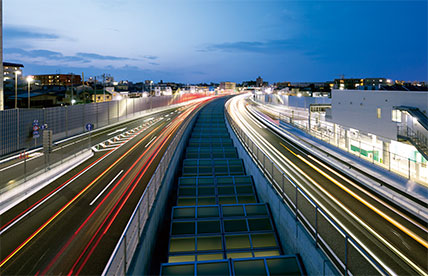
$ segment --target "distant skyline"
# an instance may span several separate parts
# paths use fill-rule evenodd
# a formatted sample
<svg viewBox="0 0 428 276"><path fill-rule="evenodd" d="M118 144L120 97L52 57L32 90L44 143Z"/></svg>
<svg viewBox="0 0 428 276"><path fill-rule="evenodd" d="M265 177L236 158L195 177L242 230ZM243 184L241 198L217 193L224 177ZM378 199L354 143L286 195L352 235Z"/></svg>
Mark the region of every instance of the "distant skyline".
<svg viewBox="0 0 428 276"><path fill-rule="evenodd" d="M347 78L383 77L409 81L428 81L428 36L427 1L398 1L376 0L345 1L227 0L161 0L157 1L135 0L77 0L73 1L41 0L36 3L31 0L3 1L4 61L24 63L24 74L63 73L85 73L85 77L107 73L119 80L142 81L148 79L181 82L186 83L255 80L259 75L269 82L288 81L325 81L339 78L343 74Z"/></svg>

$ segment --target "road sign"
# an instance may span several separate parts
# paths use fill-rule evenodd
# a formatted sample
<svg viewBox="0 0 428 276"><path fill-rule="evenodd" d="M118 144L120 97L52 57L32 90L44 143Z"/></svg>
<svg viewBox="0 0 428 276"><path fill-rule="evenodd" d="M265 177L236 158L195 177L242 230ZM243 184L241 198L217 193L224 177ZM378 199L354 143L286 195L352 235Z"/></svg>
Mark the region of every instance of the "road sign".
<svg viewBox="0 0 428 276"><path fill-rule="evenodd" d="M92 131L94 129L94 125L90 123L87 123L86 126L85 125L87 131Z"/></svg>
<svg viewBox="0 0 428 276"><path fill-rule="evenodd" d="M42 124L44 125L41 125L40 129L41 127L41 130L45 130L48 129L48 125L46 124Z"/></svg>
<svg viewBox="0 0 428 276"><path fill-rule="evenodd" d="M39 125L39 121L36 119L34 120L32 125L34 126L38 125L37 126Z"/></svg>
<svg viewBox="0 0 428 276"><path fill-rule="evenodd" d="M35 130L34 132L33 130L33 138L39 138L40 136L40 135L39 131Z"/></svg>
<svg viewBox="0 0 428 276"><path fill-rule="evenodd" d="M39 126L38 125L34 125L33 127L33 131L38 131L39 130Z"/></svg>

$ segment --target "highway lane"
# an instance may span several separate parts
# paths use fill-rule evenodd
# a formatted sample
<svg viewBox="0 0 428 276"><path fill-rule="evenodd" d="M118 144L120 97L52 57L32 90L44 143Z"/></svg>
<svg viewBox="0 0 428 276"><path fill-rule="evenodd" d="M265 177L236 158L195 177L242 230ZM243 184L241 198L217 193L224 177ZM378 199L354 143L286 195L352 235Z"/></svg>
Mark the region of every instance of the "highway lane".
<svg viewBox="0 0 428 276"><path fill-rule="evenodd" d="M260 121L249 114L242 96L232 99L229 108L233 117L237 120L246 133L251 136L264 151L269 154L271 159L309 194L332 216L336 218L340 225L383 265L389 273L403 275L410 275L427 273L427 223L418 220L394 204L378 197L358 183L346 178L343 174L335 171L327 165L322 163L309 153L301 149L289 141L278 136L269 129L262 126Z"/></svg>
<svg viewBox="0 0 428 276"><path fill-rule="evenodd" d="M183 107L173 107L175 108L170 108L129 121L121 123L112 127L104 128L101 130L92 131L90 139L89 138L89 133L72 137L56 142L52 153L50 159L51 164L78 151L88 148L104 141L107 139L112 138L135 128L143 124L159 118L170 116L170 112L177 112ZM42 149L38 150L33 150L28 154L28 158L24 164L24 159L20 159L18 155L14 158L0 164L0 173L1 177L0 182L0 189L4 191L9 188L13 188L13 183L22 178L22 177L26 171L27 175L44 167L45 163L45 157Z"/></svg>
<svg viewBox="0 0 428 276"><path fill-rule="evenodd" d="M140 133L138 137L125 144L113 152L98 152L93 158L59 179L52 185L32 197L28 203L23 203L2 216L2 226L28 206L36 202L59 185L102 156L108 154L104 159L70 184L42 205L1 234L0 239L2 246L1 258L2 274L69 274L99 274L102 270L108 259L135 206L172 136L181 124L183 120L197 105L189 105L181 114L175 113L171 114L174 119L161 121Z"/></svg>

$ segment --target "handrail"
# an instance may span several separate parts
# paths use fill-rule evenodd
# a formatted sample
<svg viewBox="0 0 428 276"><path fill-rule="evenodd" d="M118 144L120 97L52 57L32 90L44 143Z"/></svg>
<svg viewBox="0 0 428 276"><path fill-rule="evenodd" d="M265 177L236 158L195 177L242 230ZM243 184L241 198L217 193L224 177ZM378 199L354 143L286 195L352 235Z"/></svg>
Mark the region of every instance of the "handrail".
<svg viewBox="0 0 428 276"><path fill-rule="evenodd" d="M309 228L313 226L308 222L309 220L298 207L298 203L297 199L299 193L305 197L315 208L315 218L318 212L328 220L345 238L345 248L348 248L348 243L353 246L361 253L363 258L369 261L370 265L378 272L381 274L388 275L384 268L377 262L339 225L304 191L300 188L298 183L295 182L271 160L269 156L260 148L257 145L234 121L225 107L225 115L230 125L240 140L242 145L246 147L247 151L253 159L265 173L276 191L283 198L287 199L287 204L293 211L297 220L300 220L305 229L315 241L316 245L322 245L321 247L332 262L337 268L341 267L345 275L352 274L348 267L348 257L345 253L345 263L340 258L327 243L320 234L317 226L313 231L315 236L314 238ZM283 187L286 179L295 189L296 193L295 202L289 197L279 183L275 180L273 167L282 174L282 181ZM271 171L259 159L258 156L260 152L263 154L263 158L269 160L271 164ZM249 145L250 141L256 148L256 155Z"/></svg>
<svg viewBox="0 0 428 276"><path fill-rule="evenodd" d="M181 127L174 137L173 141L169 145L151 178L148 183L124 230L121 235L118 242L101 275L126 275L130 262L127 262L127 259L131 260L136 249L137 244L133 244L134 249L131 256L127 256L127 236L133 223L135 223L135 218L138 218L138 231L137 242L141 237L142 231L149 216L151 208L164 177L165 173L172 158L181 139L191 123L195 121L196 115L189 119L187 119L184 127ZM140 217L142 208L145 208L145 220L142 222ZM119 251L122 245L124 246L124 253L122 257ZM115 261L119 263L117 270L112 266ZM143 203L148 205L142 207ZM149 196L151 192L153 196ZM124 258L123 260L119 258Z"/></svg>

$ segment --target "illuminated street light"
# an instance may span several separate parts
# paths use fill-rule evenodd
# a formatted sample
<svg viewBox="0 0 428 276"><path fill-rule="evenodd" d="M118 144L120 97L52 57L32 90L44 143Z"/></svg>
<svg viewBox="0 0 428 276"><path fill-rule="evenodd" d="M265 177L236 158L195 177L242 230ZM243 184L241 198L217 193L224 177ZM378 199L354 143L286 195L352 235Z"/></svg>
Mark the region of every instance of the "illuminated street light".
<svg viewBox="0 0 428 276"><path fill-rule="evenodd" d="M17 87L18 75L22 74L21 73L20 71L14 71L15 79L15 109L19 108L16 106L18 105L17 102L17 89L18 91Z"/></svg>
<svg viewBox="0 0 428 276"><path fill-rule="evenodd" d="M28 76L26 80L27 80L28 86L28 108L30 108L30 96L31 84L34 80L33 76Z"/></svg>

